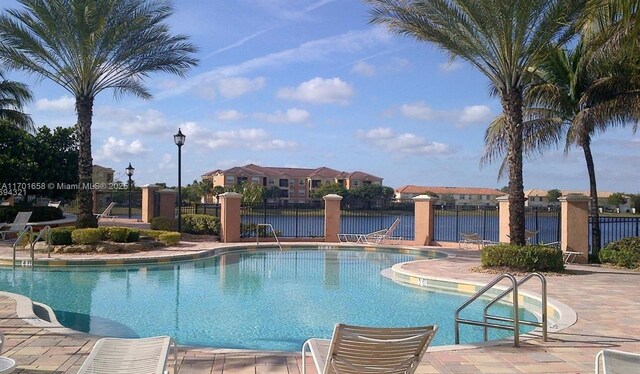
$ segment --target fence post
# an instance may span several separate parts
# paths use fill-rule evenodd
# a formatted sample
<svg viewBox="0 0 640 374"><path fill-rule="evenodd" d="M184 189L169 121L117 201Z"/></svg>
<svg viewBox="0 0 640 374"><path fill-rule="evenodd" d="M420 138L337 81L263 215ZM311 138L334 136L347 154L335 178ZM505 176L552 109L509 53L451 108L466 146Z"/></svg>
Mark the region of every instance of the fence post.
<svg viewBox="0 0 640 374"><path fill-rule="evenodd" d="M510 235L509 220L510 216L509 209L509 196L500 196L496 198L499 205L499 234L498 241L502 243L510 243L509 233Z"/></svg>
<svg viewBox="0 0 640 374"><path fill-rule="evenodd" d="M433 204L435 199L427 195L420 195L413 198L415 205L415 235L414 244L422 246L426 245L430 245L434 235L435 219Z"/></svg>
<svg viewBox="0 0 640 374"><path fill-rule="evenodd" d="M584 195L566 195L558 198L561 205L561 250L566 251L578 252L581 254L576 256L574 262L581 263L588 263L590 227L589 222L589 205L591 198Z"/></svg>
<svg viewBox="0 0 640 374"><path fill-rule="evenodd" d="M141 218L142 222L146 223L150 223L154 215L154 205L158 202L155 202L154 197L154 192L160 189L158 185L151 184L141 186L142 192L142 207Z"/></svg>
<svg viewBox="0 0 640 374"><path fill-rule="evenodd" d="M241 201L242 195L234 192L228 192L220 195L220 207L221 211L220 216L220 221L221 225L220 232L220 240L224 243L239 242L241 235L240 229L241 223Z"/></svg>
<svg viewBox="0 0 640 374"><path fill-rule="evenodd" d="M324 242L338 242L338 235L340 231L341 213L340 204L343 197L336 194L329 194L323 197L325 204L324 229Z"/></svg>

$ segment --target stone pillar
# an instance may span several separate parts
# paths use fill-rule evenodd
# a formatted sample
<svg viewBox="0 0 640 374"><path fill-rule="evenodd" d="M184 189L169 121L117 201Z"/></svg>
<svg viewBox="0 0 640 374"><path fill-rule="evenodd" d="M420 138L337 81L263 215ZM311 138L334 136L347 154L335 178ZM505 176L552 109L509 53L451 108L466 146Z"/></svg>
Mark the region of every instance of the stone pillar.
<svg viewBox="0 0 640 374"><path fill-rule="evenodd" d="M589 205L592 199L584 195L566 195L558 198L561 205L561 249L566 252L579 252L580 254L575 257L574 262L579 263L588 263L588 258L590 229L589 224Z"/></svg>
<svg viewBox="0 0 640 374"><path fill-rule="evenodd" d="M221 242L226 243L239 242L241 237L240 227L241 225L241 201L242 195L234 192L226 192L220 196L221 211L220 212L221 221L220 238Z"/></svg>
<svg viewBox="0 0 640 374"><path fill-rule="evenodd" d="M509 238L510 231L509 218L510 220L509 203L509 196L500 196L495 199L498 201L499 219L499 232L498 241L501 243L510 243L510 236Z"/></svg>
<svg viewBox="0 0 640 374"><path fill-rule="evenodd" d="M176 217L176 199L177 191L167 188L159 191L160 200L158 203L160 204L159 215L170 219L175 221Z"/></svg>
<svg viewBox="0 0 640 374"><path fill-rule="evenodd" d="M341 227L341 204L342 196L335 194L330 194L323 197L325 204L324 231L324 238L325 242L339 242L338 237Z"/></svg>
<svg viewBox="0 0 640 374"><path fill-rule="evenodd" d="M415 217L415 233L414 244L422 246L426 245L430 245L434 235L435 219L433 204L435 199L427 195L420 195L413 198L415 205L415 209L414 213Z"/></svg>
<svg viewBox="0 0 640 374"><path fill-rule="evenodd" d="M154 213L154 204L156 203L154 200L154 192L159 190L159 186L153 184L149 184L141 187L142 191L142 215L141 220L145 223L150 223L153 217Z"/></svg>

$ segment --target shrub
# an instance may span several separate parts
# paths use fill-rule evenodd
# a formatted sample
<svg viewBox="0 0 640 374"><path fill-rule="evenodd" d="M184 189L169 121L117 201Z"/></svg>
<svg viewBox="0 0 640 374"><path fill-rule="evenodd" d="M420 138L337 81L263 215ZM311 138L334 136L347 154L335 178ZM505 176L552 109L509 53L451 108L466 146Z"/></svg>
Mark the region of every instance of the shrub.
<svg viewBox="0 0 640 374"><path fill-rule="evenodd" d="M150 226L152 230L154 230L175 231L177 228L176 220L165 217L154 217L151 221Z"/></svg>
<svg viewBox="0 0 640 374"><path fill-rule="evenodd" d="M158 240L160 235L171 231L159 230L150 230L142 229L144 230L140 230L140 235L144 236L148 236L154 239L154 240Z"/></svg>
<svg viewBox="0 0 640 374"><path fill-rule="evenodd" d="M183 232L194 234L202 234L215 235L219 234L220 228L220 223L219 218L204 214L186 214L182 216L182 228Z"/></svg>
<svg viewBox="0 0 640 374"><path fill-rule="evenodd" d="M79 216L77 220L76 221L76 227L79 228L97 228L98 226L98 219L93 215L88 215L84 216Z"/></svg>
<svg viewBox="0 0 640 374"><path fill-rule="evenodd" d="M78 229L74 230L71 234L73 243L78 244L97 244L101 239L101 231L97 228L86 228L82 229Z"/></svg>
<svg viewBox="0 0 640 374"><path fill-rule="evenodd" d="M20 206L7 206L3 207L0 207L0 222L13 222L19 211L30 211L33 212L28 222L41 222L61 219L64 217L61 209L53 207L34 206L30 207Z"/></svg>
<svg viewBox="0 0 640 374"><path fill-rule="evenodd" d="M159 234L158 240L164 244L167 245L174 245L180 242L181 236L182 235L178 232L165 232L160 235Z"/></svg>
<svg viewBox="0 0 640 374"><path fill-rule="evenodd" d="M482 258L481 262L483 267L499 267L504 266L523 271L560 271L564 269L563 253L560 249L550 247L535 245L530 245L523 247L507 244L487 246L482 250Z"/></svg>
<svg viewBox="0 0 640 374"><path fill-rule="evenodd" d="M107 233L107 239L114 242L121 243L125 242L127 238L128 231L129 229L125 227L108 227L106 231Z"/></svg>
<svg viewBox="0 0 640 374"><path fill-rule="evenodd" d="M599 252L599 258L600 262L633 269L640 267L640 237L634 237L632 238L627 238L609 243Z"/></svg>
<svg viewBox="0 0 640 374"><path fill-rule="evenodd" d="M140 230L134 229L129 229L127 232L126 238L126 242L130 243L131 242L138 242L140 237Z"/></svg>
<svg viewBox="0 0 640 374"><path fill-rule="evenodd" d="M70 245L73 243L72 236L72 232L77 229L74 227L59 227L51 229L51 245Z"/></svg>

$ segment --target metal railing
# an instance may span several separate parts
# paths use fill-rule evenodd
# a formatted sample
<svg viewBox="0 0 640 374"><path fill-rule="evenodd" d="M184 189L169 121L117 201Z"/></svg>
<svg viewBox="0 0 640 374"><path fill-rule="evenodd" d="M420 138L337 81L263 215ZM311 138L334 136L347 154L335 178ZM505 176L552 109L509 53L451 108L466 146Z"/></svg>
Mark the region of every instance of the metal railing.
<svg viewBox="0 0 640 374"><path fill-rule="evenodd" d="M36 237L32 241L33 234L34 234L32 226L27 226L21 231L13 245L13 266L15 269L16 263L16 253L17 247L21 242L23 237L28 233L28 239L30 250L30 255L31 261L26 264L33 268L35 260L35 244L42 238L46 235L47 251L47 257L50 258L51 256L51 227L47 225L40 231ZM24 266L24 260L23 263Z"/></svg>
<svg viewBox="0 0 640 374"><path fill-rule="evenodd" d="M259 245L259 236L260 238L259 231L259 227L262 226L271 228L271 231L278 245L280 250L282 251L282 247L277 236L276 232L271 224L257 224L256 227L256 244Z"/></svg>
<svg viewBox="0 0 640 374"><path fill-rule="evenodd" d="M31 237L33 233L33 227L31 226L26 226L18 235L16 240L13 245L13 266L15 269L16 263L16 248L19 243L21 243L22 239L27 232L29 236L29 242L31 245ZM33 265L33 259L31 265L32 267Z"/></svg>
<svg viewBox="0 0 640 374"><path fill-rule="evenodd" d="M514 335L514 346L519 347L520 324L542 328L543 341L547 342L547 326L548 322L547 313L547 303L546 280L544 276L538 273L530 273L519 281L511 274L505 273L495 278L488 284L472 296L456 310L454 323L455 335L455 344L460 344L459 324L465 324L484 327L484 340L488 341L488 329L493 328L513 331ZM519 296L518 287L534 277L540 278L541 283L542 293L541 306L541 321L537 322L525 320L521 320L519 316ZM497 284L505 278L511 282L511 286L493 298L485 307L483 313L483 321L479 321L460 318L461 311L490 290ZM490 307L512 292L512 298L513 318L492 315L488 313ZM511 323L511 325L490 322L492 321L498 321Z"/></svg>

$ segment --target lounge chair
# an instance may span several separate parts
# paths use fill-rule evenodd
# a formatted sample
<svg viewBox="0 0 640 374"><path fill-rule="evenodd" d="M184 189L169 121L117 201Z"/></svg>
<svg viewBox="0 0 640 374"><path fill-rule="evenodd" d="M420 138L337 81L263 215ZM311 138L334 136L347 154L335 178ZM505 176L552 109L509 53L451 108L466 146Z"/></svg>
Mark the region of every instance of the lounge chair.
<svg viewBox="0 0 640 374"><path fill-rule="evenodd" d="M32 212L19 212L16 216L13 222L9 224L3 224L3 226L0 226L0 235L2 238L2 240L6 240L6 234L13 233L17 234L24 230L31 216ZM4 228L4 226L9 226L8 228Z"/></svg>
<svg viewBox="0 0 640 374"><path fill-rule="evenodd" d="M608 349L604 349L596 354L595 363L595 374L603 373L606 374L621 374L636 373L640 372L640 354ZM602 371L600 371L600 361L602 361Z"/></svg>
<svg viewBox="0 0 640 374"><path fill-rule="evenodd" d="M393 237L393 233L396 229L400 222L400 218L396 218L396 220L388 227L390 228L380 230L365 234L338 234L338 238L340 242L347 243L372 244L376 245L379 244L383 244L393 240L402 240L402 237Z"/></svg>
<svg viewBox="0 0 640 374"><path fill-rule="evenodd" d="M415 372L421 360L432 340L438 328L434 325L429 326L402 328L386 328L364 327L336 324L333 333L332 340L320 339L309 339L302 346L302 374L306 374L306 348L310 352L318 374L404 373L411 374Z"/></svg>
<svg viewBox="0 0 640 374"><path fill-rule="evenodd" d="M48 206L48 207L52 207L59 208L61 204L61 201L49 201Z"/></svg>
<svg viewBox="0 0 640 374"><path fill-rule="evenodd" d="M14 371L16 364L15 360L12 359L7 357L0 356L0 373L10 373ZM3 332L0 331L0 354L2 353L5 340L5 336L4 336Z"/></svg>
<svg viewBox="0 0 640 374"><path fill-rule="evenodd" d="M539 232L539 230L534 231L526 230L525 231L525 240L527 244L531 244L531 239L535 237Z"/></svg>
<svg viewBox="0 0 640 374"><path fill-rule="evenodd" d="M160 336L156 337L134 339L112 338L103 338L97 341L89 355L79 370L77 374L91 374L106 373L113 374L118 373L161 374L165 373L170 349L173 348L174 354L174 374L176 373L177 355L175 344L170 336Z"/></svg>
<svg viewBox="0 0 640 374"><path fill-rule="evenodd" d="M96 214L95 215L97 219L103 218L107 219L107 218L112 220L116 218L116 216L111 215L111 211L113 207L114 207L116 203L115 202L111 202L105 209L102 213Z"/></svg>
<svg viewBox="0 0 640 374"><path fill-rule="evenodd" d="M462 249L463 244L464 244L466 248L466 244L477 245L479 251L483 248L485 244L487 244L491 243L490 241L486 241L482 239L478 233L460 233L460 238L458 242L459 246L459 249Z"/></svg>

